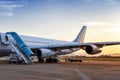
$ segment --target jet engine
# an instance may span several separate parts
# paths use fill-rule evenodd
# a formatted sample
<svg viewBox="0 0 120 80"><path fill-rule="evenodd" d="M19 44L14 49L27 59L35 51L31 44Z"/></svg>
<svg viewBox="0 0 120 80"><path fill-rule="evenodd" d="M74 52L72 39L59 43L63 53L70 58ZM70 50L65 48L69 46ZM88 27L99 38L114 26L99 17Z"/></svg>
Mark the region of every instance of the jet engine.
<svg viewBox="0 0 120 80"><path fill-rule="evenodd" d="M55 55L55 51L48 49L40 49L38 50L37 51L37 55L40 59L41 58L47 57Z"/></svg>
<svg viewBox="0 0 120 80"><path fill-rule="evenodd" d="M100 48L94 45L90 45L86 47L85 50L88 54L96 54L101 52Z"/></svg>

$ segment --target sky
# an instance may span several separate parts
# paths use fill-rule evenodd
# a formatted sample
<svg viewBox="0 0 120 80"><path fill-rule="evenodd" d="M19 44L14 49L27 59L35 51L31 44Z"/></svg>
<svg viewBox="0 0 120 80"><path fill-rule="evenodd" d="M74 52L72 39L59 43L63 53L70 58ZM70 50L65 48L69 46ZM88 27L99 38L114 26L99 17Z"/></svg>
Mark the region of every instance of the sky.
<svg viewBox="0 0 120 80"><path fill-rule="evenodd" d="M88 26L86 35L85 40L85 42L90 42L113 41L120 41L120 35L119 37L120 31L120 0L0 0L0 32L3 32L14 31L20 34L27 35L35 36L61 40L72 41L77 35L83 25L84 25ZM101 53L120 53L120 46L109 46L111 47L106 47L102 49L104 51Z"/></svg>

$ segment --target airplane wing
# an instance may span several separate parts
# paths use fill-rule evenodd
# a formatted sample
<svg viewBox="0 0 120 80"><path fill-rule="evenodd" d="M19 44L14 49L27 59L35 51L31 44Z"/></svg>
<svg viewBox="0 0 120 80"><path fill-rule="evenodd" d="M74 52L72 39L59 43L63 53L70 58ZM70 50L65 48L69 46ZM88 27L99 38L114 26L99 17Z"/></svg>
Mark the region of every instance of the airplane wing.
<svg viewBox="0 0 120 80"><path fill-rule="evenodd" d="M89 43L84 43L71 45L65 46L67 45L63 46L62 45L57 47L58 46L53 46L54 49L55 47L58 48L63 48L61 49L68 48L82 48L82 49L87 46L94 45L100 48L104 47L105 46L118 45L120 44L120 42L93 42Z"/></svg>
<svg viewBox="0 0 120 80"><path fill-rule="evenodd" d="M102 50L99 48L103 48L105 46L115 45L119 45L120 43L120 42L93 42L89 43L78 43L64 44L48 45L40 46L28 46L33 50L47 49L49 50L60 51L61 54L61 50L63 52L65 50L69 50L70 52L71 53L80 49L86 50L85 51L85 52L92 55L92 54L96 54L101 52ZM62 53L65 54L69 54L67 53Z"/></svg>
<svg viewBox="0 0 120 80"><path fill-rule="evenodd" d="M59 44L49 45L51 44L47 45L42 46L44 45L40 46L40 45L35 46L37 45L30 45L28 46L32 49L44 48L55 49L57 48L58 49L64 49L75 48L79 48L83 49L88 46L93 45L98 47L101 48L105 46L118 45L120 44L120 42L91 42L87 43L69 43L63 44Z"/></svg>

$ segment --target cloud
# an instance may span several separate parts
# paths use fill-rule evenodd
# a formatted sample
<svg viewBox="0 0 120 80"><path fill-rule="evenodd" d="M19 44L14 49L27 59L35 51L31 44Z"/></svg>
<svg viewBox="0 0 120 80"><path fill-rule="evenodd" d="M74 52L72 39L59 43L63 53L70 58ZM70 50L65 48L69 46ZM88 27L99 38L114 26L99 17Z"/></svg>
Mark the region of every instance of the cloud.
<svg viewBox="0 0 120 80"><path fill-rule="evenodd" d="M120 1L120 0L106 0L109 1Z"/></svg>
<svg viewBox="0 0 120 80"><path fill-rule="evenodd" d="M99 1L100 2L107 3L107 5L109 5L120 4L117 2L120 2L120 0L85 0L86 2L90 2Z"/></svg>
<svg viewBox="0 0 120 80"><path fill-rule="evenodd" d="M11 12L8 13L8 12L4 13L0 13L0 16L12 16L15 15Z"/></svg>
<svg viewBox="0 0 120 80"><path fill-rule="evenodd" d="M85 0L88 1L94 1L92 0Z"/></svg>
<svg viewBox="0 0 120 80"><path fill-rule="evenodd" d="M0 1L0 8L3 9L9 9L7 10L12 9L21 7L25 6L23 4L23 2L20 2L16 1L18 2L10 1Z"/></svg>
<svg viewBox="0 0 120 80"><path fill-rule="evenodd" d="M102 22L92 21L90 22L86 22L82 24L86 25L93 26L99 25L100 26L106 26L113 25L117 25L115 24L110 23L106 22Z"/></svg>
<svg viewBox="0 0 120 80"><path fill-rule="evenodd" d="M23 7L23 5L17 4L2 4L1 6L0 4L0 8L5 9L12 9L16 8Z"/></svg>
<svg viewBox="0 0 120 80"><path fill-rule="evenodd" d="M1 0L0 3L0 16L13 16L15 14L13 13L15 9L24 7L26 4L27 0L16 1L12 0L6 1L5 0Z"/></svg>
<svg viewBox="0 0 120 80"><path fill-rule="evenodd" d="M120 26L117 26L113 27L108 27L110 28L105 31L109 32L118 33L120 32Z"/></svg>
<svg viewBox="0 0 120 80"><path fill-rule="evenodd" d="M105 32L116 33L120 33L120 24L119 23L115 23L103 22L92 21L90 22L86 22L82 24L89 26L101 27L101 26L105 28L99 28L99 30L101 30Z"/></svg>
<svg viewBox="0 0 120 80"><path fill-rule="evenodd" d="M50 1L54 1L52 0L47 0Z"/></svg>

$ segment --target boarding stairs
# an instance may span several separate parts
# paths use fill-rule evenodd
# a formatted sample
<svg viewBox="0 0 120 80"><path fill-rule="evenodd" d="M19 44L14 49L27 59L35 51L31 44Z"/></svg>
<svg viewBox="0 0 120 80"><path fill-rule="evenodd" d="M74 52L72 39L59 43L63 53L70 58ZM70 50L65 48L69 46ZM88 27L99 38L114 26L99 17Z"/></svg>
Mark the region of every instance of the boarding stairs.
<svg viewBox="0 0 120 80"><path fill-rule="evenodd" d="M20 61L23 61L23 63L28 64L32 64L33 62L32 58L31 60L31 55L33 55L33 53L30 49L20 37L16 32L8 32L3 36L2 37L2 43L5 45L11 45L9 46L13 49L11 50L16 53L19 58Z"/></svg>

